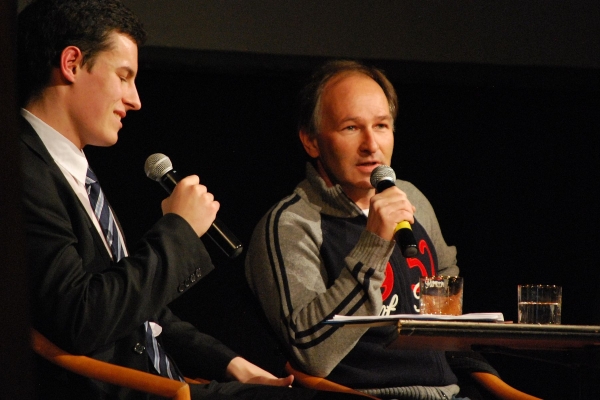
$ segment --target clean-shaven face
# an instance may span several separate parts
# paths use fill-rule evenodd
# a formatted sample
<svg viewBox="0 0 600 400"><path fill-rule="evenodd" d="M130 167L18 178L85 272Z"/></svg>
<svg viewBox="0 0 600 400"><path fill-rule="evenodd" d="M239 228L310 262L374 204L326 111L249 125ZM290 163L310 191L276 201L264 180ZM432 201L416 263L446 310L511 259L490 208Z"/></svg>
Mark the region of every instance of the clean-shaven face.
<svg viewBox="0 0 600 400"><path fill-rule="evenodd" d="M111 45L109 49L98 53L91 68L88 63L79 71L79 75L74 85L70 107L71 121L80 141L82 149L85 145L108 146L115 144L118 138L118 132L122 126L121 120L125 117L127 111L141 109L141 104L134 81L138 70L138 51L137 44L127 35L113 32L110 37Z"/></svg>
<svg viewBox="0 0 600 400"><path fill-rule="evenodd" d="M358 73L349 73L333 78L325 87L321 99L322 115L319 133L313 140L316 150L311 156L318 158L319 170L329 184L340 184L346 194L357 203L369 198L375 193L370 182L370 174L380 164L390 165L394 143L393 119L390 113L388 101L381 87L371 77Z"/></svg>

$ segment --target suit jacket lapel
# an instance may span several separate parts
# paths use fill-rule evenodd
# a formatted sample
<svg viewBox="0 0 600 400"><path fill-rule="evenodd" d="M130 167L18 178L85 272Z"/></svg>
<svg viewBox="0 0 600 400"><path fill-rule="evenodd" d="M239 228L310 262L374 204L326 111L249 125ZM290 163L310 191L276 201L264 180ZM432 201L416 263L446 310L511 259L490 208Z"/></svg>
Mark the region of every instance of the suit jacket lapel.
<svg viewBox="0 0 600 400"><path fill-rule="evenodd" d="M80 216L79 219L83 218L87 223L88 228L95 242L97 251L101 251L106 257L110 261L110 256L106 249L105 243L96 228L88 213L66 179L62 171L58 166L50 154L39 136L26 119L22 118L21 139L30 150L45 163L54 176L60 181L60 185L75 199L79 207L78 212ZM28 168L25 164L24 168Z"/></svg>

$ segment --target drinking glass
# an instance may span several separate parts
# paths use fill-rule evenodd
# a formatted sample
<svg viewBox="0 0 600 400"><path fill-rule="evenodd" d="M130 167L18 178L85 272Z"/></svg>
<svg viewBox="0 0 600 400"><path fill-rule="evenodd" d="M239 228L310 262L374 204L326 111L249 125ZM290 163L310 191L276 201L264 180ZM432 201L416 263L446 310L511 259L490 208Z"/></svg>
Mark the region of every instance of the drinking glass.
<svg viewBox="0 0 600 400"><path fill-rule="evenodd" d="M518 323L531 324L561 324L562 287L555 285L531 284L525 285L518 285Z"/></svg>
<svg viewBox="0 0 600 400"><path fill-rule="evenodd" d="M420 314L449 315L461 315L463 302L463 278L456 276L433 276L431 277L421 277L419 282L420 298Z"/></svg>

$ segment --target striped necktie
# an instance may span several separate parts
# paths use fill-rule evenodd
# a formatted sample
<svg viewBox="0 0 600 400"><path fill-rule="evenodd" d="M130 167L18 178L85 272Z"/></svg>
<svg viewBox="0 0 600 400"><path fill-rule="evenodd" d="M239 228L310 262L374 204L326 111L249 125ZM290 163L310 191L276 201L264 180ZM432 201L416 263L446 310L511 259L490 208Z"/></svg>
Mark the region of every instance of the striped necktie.
<svg viewBox="0 0 600 400"><path fill-rule="evenodd" d="M91 205L109 246L114 260L116 263L124 256L124 252L122 242L120 239L114 217L107 201L102 191L97 178L92 170L88 166L85 185Z"/></svg>
<svg viewBox="0 0 600 400"><path fill-rule="evenodd" d="M88 166L85 184L86 190L93 210L112 253L113 259L116 263L124 256L124 250L122 241L114 217L107 201L102 191L97 178L93 171ZM173 379L184 381L176 366L170 360L152 333L151 325L147 320L144 324L146 333L146 345L149 357L154 367L160 375Z"/></svg>

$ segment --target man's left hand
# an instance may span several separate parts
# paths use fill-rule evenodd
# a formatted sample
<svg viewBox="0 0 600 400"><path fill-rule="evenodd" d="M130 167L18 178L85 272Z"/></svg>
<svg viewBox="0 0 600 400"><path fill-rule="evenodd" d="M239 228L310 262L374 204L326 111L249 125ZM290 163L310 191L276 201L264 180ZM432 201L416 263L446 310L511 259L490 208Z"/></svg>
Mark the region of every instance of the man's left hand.
<svg viewBox="0 0 600 400"><path fill-rule="evenodd" d="M268 372L240 357L232 359L227 368L227 373L228 377L235 379L243 383L268 385L275 386L290 386L294 379L293 374L283 378L278 378Z"/></svg>

